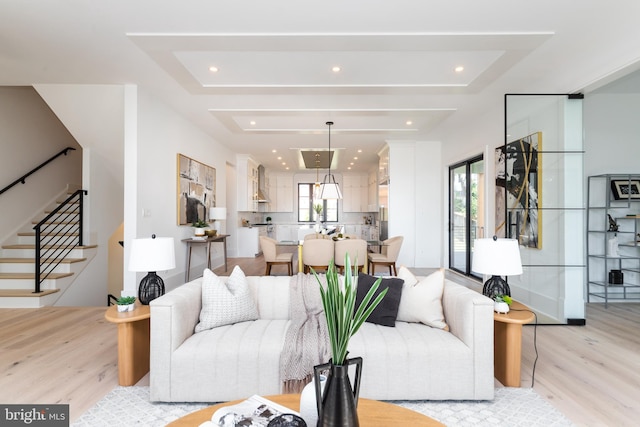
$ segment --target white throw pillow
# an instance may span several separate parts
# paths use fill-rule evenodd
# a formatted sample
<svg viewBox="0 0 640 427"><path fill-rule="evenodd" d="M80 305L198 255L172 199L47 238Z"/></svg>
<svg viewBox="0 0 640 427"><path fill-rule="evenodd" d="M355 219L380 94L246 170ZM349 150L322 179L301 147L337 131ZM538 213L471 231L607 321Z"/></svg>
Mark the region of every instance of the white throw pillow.
<svg viewBox="0 0 640 427"><path fill-rule="evenodd" d="M240 267L236 266L226 281L208 269L204 270L202 285L202 306L198 323L195 328L195 333L220 326L259 319L257 307L252 298L246 277Z"/></svg>
<svg viewBox="0 0 640 427"><path fill-rule="evenodd" d="M440 269L419 281L406 267L401 266L398 272L398 277L404 280L403 289L398 312L397 320L406 322L419 323L448 331L449 328L445 321L442 306L442 298L444 286L444 270Z"/></svg>

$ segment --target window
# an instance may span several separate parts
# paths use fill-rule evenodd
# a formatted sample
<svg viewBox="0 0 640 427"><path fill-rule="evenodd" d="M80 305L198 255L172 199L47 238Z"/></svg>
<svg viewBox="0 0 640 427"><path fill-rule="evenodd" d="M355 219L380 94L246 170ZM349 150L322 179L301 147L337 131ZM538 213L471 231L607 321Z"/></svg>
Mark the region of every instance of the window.
<svg viewBox="0 0 640 427"><path fill-rule="evenodd" d="M338 222L338 199L325 200L319 199L314 199L313 195L314 183L298 183L298 222L316 222L316 213L314 209L315 205L322 205L322 211L320 215L320 221L325 222Z"/></svg>

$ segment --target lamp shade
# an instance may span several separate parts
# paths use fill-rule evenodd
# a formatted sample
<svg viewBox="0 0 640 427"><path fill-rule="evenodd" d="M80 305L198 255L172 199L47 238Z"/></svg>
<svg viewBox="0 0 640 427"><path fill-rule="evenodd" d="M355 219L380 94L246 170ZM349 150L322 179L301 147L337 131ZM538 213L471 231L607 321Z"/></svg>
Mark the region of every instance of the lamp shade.
<svg viewBox="0 0 640 427"><path fill-rule="evenodd" d="M325 177L325 181L321 184L319 189L320 199L343 199L342 194L338 185L333 177L333 175L329 175L329 178Z"/></svg>
<svg viewBox="0 0 640 427"><path fill-rule="evenodd" d="M214 220L226 220L226 208L224 207L211 207L209 213L209 219Z"/></svg>
<svg viewBox="0 0 640 427"><path fill-rule="evenodd" d="M169 237L161 238L156 238L155 235L151 238L132 239L129 263L129 271L140 272L152 272L169 270L175 268L175 258L174 239Z"/></svg>
<svg viewBox="0 0 640 427"><path fill-rule="evenodd" d="M519 275L523 273L518 241L514 239L483 238L474 240L474 244L472 266L472 271L477 273L495 276L506 276Z"/></svg>

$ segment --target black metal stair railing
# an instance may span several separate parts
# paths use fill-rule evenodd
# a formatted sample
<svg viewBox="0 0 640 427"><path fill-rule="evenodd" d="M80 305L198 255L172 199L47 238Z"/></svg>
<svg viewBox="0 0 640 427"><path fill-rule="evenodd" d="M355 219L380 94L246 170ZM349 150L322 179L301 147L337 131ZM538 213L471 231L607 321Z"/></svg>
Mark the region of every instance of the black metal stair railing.
<svg viewBox="0 0 640 427"><path fill-rule="evenodd" d="M27 178L57 158L63 155L66 156L69 151L73 151L76 149L72 147L67 147L49 159L33 169L14 181L10 184L0 190L0 195L12 188L14 186L20 183L25 184Z"/></svg>
<svg viewBox="0 0 640 427"><path fill-rule="evenodd" d="M83 196L87 194L87 190L77 190L58 206L34 227L35 233L35 293L41 292L41 285L72 250L79 246L83 246Z"/></svg>

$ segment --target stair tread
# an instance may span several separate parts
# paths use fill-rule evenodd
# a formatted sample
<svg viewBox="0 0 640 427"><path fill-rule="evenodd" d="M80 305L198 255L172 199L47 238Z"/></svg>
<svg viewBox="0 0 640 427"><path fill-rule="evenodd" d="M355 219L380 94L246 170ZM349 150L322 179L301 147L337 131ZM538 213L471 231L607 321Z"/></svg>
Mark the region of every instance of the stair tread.
<svg viewBox="0 0 640 427"><path fill-rule="evenodd" d="M35 263L35 258L0 258L0 263ZM60 259L60 263L66 264L86 261L86 258L65 258L61 260Z"/></svg>
<svg viewBox="0 0 640 427"><path fill-rule="evenodd" d="M26 279L35 280L35 273L0 273L0 280L5 279ZM50 273L46 279L58 279L71 276L75 273Z"/></svg>
<svg viewBox="0 0 640 427"><path fill-rule="evenodd" d="M35 244L11 244L7 245L3 245L2 248L5 249L35 249ZM42 248L49 249L61 249L67 246L55 245L46 245ZM76 246L76 249L85 249L96 248L98 245L86 245L82 246Z"/></svg>
<svg viewBox="0 0 640 427"><path fill-rule="evenodd" d="M42 290L38 293L34 293L32 290L20 289L0 289L0 297L40 297L54 293L59 292L59 289L50 289Z"/></svg>

